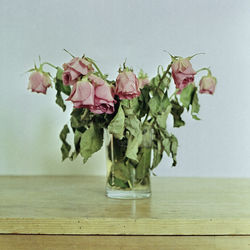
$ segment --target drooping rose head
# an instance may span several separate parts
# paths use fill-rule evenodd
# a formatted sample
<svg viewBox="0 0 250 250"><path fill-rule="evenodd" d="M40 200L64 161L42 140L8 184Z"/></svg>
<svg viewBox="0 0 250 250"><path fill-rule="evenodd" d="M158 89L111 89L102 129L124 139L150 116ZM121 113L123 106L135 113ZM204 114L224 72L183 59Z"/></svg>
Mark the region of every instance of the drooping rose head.
<svg viewBox="0 0 250 250"><path fill-rule="evenodd" d="M92 64L85 59L83 58L74 57L70 62L63 65L64 71L62 77L62 78L64 85L74 85L77 81L80 76L84 76L88 74L89 72L93 72L94 70Z"/></svg>
<svg viewBox="0 0 250 250"><path fill-rule="evenodd" d="M90 107L90 111L96 114L100 114L104 113L111 114L114 112L114 103L115 105L114 93L113 88L104 80L103 79L92 74L92 75L89 76L89 80L90 80L94 87L94 105Z"/></svg>
<svg viewBox="0 0 250 250"><path fill-rule="evenodd" d="M74 108L89 108L94 105L94 86L86 79L81 80L83 81L78 81L73 87L70 96L65 100L70 101L72 101L74 105Z"/></svg>
<svg viewBox="0 0 250 250"><path fill-rule="evenodd" d="M200 87L200 91L198 92L203 93L212 94L214 93L217 82L216 78L210 75L206 75L208 76L203 76L200 81L199 85Z"/></svg>
<svg viewBox="0 0 250 250"><path fill-rule="evenodd" d="M31 89L32 92L34 92L46 94L47 90L47 88L51 86L51 81L48 75L48 74L37 71L33 72L32 72L29 78L28 90L29 89Z"/></svg>
<svg viewBox="0 0 250 250"><path fill-rule="evenodd" d="M135 74L131 71L126 71L126 70L118 74L116 81L116 87L115 91L116 95L118 95L120 99L132 99L139 96L140 95L139 84L138 80Z"/></svg>
<svg viewBox="0 0 250 250"><path fill-rule="evenodd" d="M189 59L187 58L181 58L179 59L174 61L172 65L172 75L177 89L179 89L178 95L179 94L180 94L183 89L190 83L194 81L194 76L196 73L192 67L192 66Z"/></svg>

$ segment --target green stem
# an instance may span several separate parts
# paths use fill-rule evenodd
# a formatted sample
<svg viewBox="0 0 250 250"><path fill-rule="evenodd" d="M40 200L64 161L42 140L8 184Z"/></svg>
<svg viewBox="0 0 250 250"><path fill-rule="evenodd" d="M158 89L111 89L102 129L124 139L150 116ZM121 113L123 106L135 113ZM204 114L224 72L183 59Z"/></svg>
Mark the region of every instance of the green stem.
<svg viewBox="0 0 250 250"><path fill-rule="evenodd" d="M161 77L158 85L155 91L156 92L159 88L163 80L169 72L173 62L171 62L168 66L166 70L167 71L164 71L163 75ZM142 125L143 127L147 121L149 114L148 112ZM153 120L154 122L154 119Z"/></svg>
<svg viewBox="0 0 250 250"><path fill-rule="evenodd" d="M86 116L88 112L88 109L85 109L85 110L82 116L81 115L81 120L85 120L84 119Z"/></svg>
<svg viewBox="0 0 250 250"><path fill-rule="evenodd" d="M86 59L90 61L94 66L98 72L101 76L103 78L105 78L101 71L95 62L90 58L86 57Z"/></svg>
<svg viewBox="0 0 250 250"><path fill-rule="evenodd" d="M197 71L195 72L198 73L205 70L209 73L207 74L210 75L212 74L209 68L202 68Z"/></svg>
<svg viewBox="0 0 250 250"><path fill-rule="evenodd" d="M197 53L191 56L187 57L190 61L193 57L194 57L198 55L206 54L203 52L200 53Z"/></svg>
<svg viewBox="0 0 250 250"><path fill-rule="evenodd" d="M171 62L168 66L166 70L163 74L161 78L160 79L159 83L156 89L156 92L158 90L161 84L161 83L166 76L168 74L173 62Z"/></svg>
<svg viewBox="0 0 250 250"><path fill-rule="evenodd" d="M71 54L68 50L64 49L63 48L64 51L74 58L75 58L75 56Z"/></svg>
<svg viewBox="0 0 250 250"><path fill-rule="evenodd" d="M144 125L147 121L149 115L149 111L146 116L142 125L143 128Z"/></svg>
<svg viewBox="0 0 250 250"><path fill-rule="evenodd" d="M48 62L45 62L40 65L41 69L44 65L48 65L54 68L55 69L56 69L58 68L54 65Z"/></svg>
<svg viewBox="0 0 250 250"><path fill-rule="evenodd" d="M179 89L176 89L174 93L169 97L169 101L170 100L176 95L177 92L178 94Z"/></svg>

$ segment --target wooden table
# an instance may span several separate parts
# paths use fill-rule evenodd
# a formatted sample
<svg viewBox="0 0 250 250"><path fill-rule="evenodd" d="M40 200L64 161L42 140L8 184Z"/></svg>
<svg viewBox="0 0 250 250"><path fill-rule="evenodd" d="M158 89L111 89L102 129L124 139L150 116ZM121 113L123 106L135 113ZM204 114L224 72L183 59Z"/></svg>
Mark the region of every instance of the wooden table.
<svg viewBox="0 0 250 250"><path fill-rule="evenodd" d="M34 250L79 249L106 249L110 250L125 249L159 249L180 250L212 249L241 250L250 249L250 179L170 178L155 177L152 181L152 189L153 195L150 199L140 200L120 200L110 199L104 196L104 177L88 177L84 176L72 177L0 177L0 250L25 250L30 249Z"/></svg>

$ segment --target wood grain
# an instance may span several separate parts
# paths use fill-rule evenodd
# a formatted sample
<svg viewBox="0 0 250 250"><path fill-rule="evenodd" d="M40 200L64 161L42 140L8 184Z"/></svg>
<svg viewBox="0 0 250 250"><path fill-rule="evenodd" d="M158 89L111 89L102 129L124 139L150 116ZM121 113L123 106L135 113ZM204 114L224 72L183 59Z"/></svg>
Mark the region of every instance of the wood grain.
<svg viewBox="0 0 250 250"><path fill-rule="evenodd" d="M113 235L240 235L250 235L250 200L249 196L250 184L250 179L224 179L194 178L166 178L154 177L152 183L153 196L149 199L143 200L118 200L110 199L104 196L104 177L90 177L86 176L70 177L62 177L31 176L27 177L0 177L0 233L19 234L75 234L86 235L90 234Z"/></svg>
<svg viewBox="0 0 250 250"><path fill-rule="evenodd" d="M98 250L102 249L115 250L119 249L122 250L150 250L154 249L161 250L171 249L178 250L223 250L221 249L230 250L250 250L250 237L246 236L231 237L227 236L80 236L36 235L0 235L0 243L1 249L8 250L70 250L82 250L80 249L89 250Z"/></svg>

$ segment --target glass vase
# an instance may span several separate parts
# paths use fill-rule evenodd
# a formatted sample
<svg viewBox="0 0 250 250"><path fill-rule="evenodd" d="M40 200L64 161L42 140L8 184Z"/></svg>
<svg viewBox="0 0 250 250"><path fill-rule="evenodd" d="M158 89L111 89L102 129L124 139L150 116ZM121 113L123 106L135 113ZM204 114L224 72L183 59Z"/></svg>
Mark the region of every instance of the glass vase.
<svg viewBox="0 0 250 250"><path fill-rule="evenodd" d="M126 138L120 140L116 138L105 130L106 161L107 172L106 179L106 195L111 198L126 199L139 199L148 198L151 196L150 173L151 158L152 142L152 135L151 130L144 130L143 132L142 141L138 149L137 157L138 161L131 160L126 157L127 145L128 142Z"/></svg>

